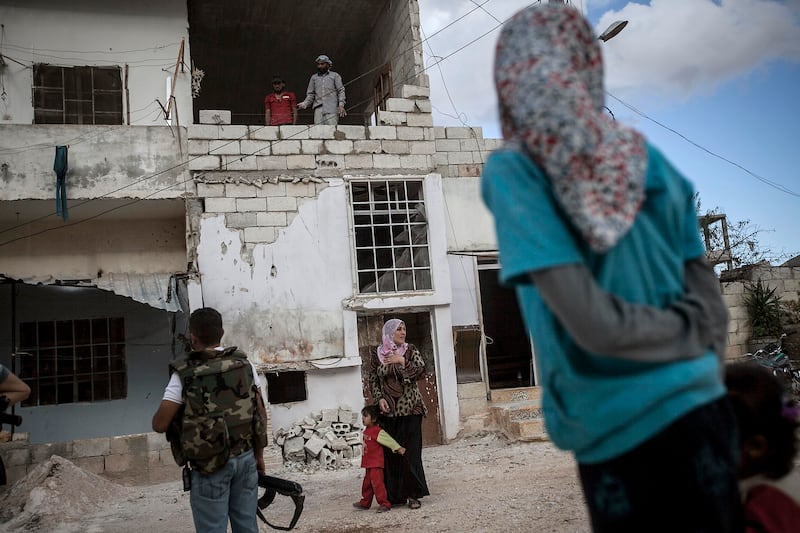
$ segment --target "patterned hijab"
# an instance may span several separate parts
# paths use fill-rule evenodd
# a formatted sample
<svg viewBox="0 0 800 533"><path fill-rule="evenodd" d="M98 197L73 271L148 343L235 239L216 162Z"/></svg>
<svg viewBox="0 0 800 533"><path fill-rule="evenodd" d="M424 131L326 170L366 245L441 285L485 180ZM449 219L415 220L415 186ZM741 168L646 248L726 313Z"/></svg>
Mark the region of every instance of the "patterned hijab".
<svg viewBox="0 0 800 533"><path fill-rule="evenodd" d="M399 346L394 343L394 334L400 325L405 323L399 319L391 319L386 321L382 330L382 344L377 349L377 355L380 362L384 363L384 358L393 351L399 355L404 355L409 344L405 343Z"/></svg>
<svg viewBox="0 0 800 533"><path fill-rule="evenodd" d="M647 159L644 139L640 134L613 121L604 110L603 67L600 46L590 26L576 9L563 5L548 4L524 8L504 25L496 48L495 75L503 133L507 148L520 150L541 168L551 183L556 198L574 227L592 250L601 253L613 247L627 232L644 200L644 187Z"/></svg>

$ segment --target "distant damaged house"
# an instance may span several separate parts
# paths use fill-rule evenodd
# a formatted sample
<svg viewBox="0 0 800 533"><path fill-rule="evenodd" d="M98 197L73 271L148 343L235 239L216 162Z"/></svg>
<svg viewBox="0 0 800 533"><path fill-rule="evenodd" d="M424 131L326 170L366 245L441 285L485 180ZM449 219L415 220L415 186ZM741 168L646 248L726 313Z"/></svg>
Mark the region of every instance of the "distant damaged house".
<svg viewBox="0 0 800 533"><path fill-rule="evenodd" d="M0 2L4 30L2 75L6 92L0 125L0 359L15 370L35 391L19 412L32 444L146 433L167 381L167 362L183 353L186 318L192 309L209 305L223 312L226 344L244 349L266 377L272 427L287 425L315 410L363 404L362 362L378 342L383 319L397 316L407 321L409 337L425 354L429 372L422 388L429 411L424 432L429 444L453 439L473 415L485 416L491 390L535 385L535 366L513 293L497 285L497 253L491 218L479 198L479 177L485 157L499 142L483 139L479 128L433 126L416 1L363 0L321 4L311 0L280 3L198 0L133 3L89 1L61 2ZM263 100L276 73L301 100L318 53L330 55L346 86L348 115L336 126L314 125L310 111L301 111L297 125L264 126Z"/></svg>

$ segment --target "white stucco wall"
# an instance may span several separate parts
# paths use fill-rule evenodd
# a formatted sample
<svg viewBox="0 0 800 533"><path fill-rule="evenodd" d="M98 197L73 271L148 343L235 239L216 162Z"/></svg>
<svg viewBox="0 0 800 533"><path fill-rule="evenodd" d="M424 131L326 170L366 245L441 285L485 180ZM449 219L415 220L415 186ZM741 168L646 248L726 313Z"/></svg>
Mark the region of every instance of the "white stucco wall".
<svg viewBox="0 0 800 533"><path fill-rule="evenodd" d="M447 218L447 241L448 251L492 251L497 249L497 242L493 218L483 202L480 191L480 177L458 177L456 178L446 178L442 180Z"/></svg>
<svg viewBox="0 0 800 533"><path fill-rule="evenodd" d="M9 60L3 76L7 97L5 105L0 104L0 123L29 124L33 122L32 87L33 77L32 63L43 63L61 66L118 66L122 68L121 78L124 85L124 65L129 64L129 80L131 124L150 125L158 109L157 98L166 106L167 78L172 76L178 55L181 38L185 38L184 62L191 66L187 31L188 23L187 4L185 0L141 0L134 2L99 0L76 0L68 3L59 0L13 1L0 5L0 19L4 26L4 54L25 66ZM177 76L176 97L180 122L185 125L192 122L191 76L188 68ZM128 109L123 106L123 118Z"/></svg>

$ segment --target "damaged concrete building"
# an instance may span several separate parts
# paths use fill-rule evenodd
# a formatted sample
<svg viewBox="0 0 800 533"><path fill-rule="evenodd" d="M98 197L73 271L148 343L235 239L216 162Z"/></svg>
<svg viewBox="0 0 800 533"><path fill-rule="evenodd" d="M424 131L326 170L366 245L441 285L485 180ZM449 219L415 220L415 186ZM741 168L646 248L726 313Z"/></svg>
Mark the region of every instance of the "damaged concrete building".
<svg viewBox="0 0 800 533"><path fill-rule="evenodd" d="M429 410L423 431L429 445L453 439L465 427L481 427L499 390L536 385L532 353L512 291L498 286L496 245L491 219L479 197L479 177L484 159L500 142L483 138L480 128L434 126L423 59L418 1L361 0L344 2L182 0L129 2L98 0L28 2L0 0L2 22L0 135L0 358L34 389L30 399L19 409L31 447L12 473L18 477L53 449L97 471L118 471L171 462L162 437L148 432L166 381L168 361L183 352L187 312L202 306L216 307L226 319L225 343L245 350L266 378L271 427L281 427L318 410L364 404L362 362L377 343L384 318L405 319L410 338L425 355L429 371L421 387ZM301 100L319 53L329 54L346 86L348 115L337 126L314 125L310 111L301 111L297 125L265 126L263 104L273 75L280 75ZM141 463L108 458L139 453Z"/></svg>

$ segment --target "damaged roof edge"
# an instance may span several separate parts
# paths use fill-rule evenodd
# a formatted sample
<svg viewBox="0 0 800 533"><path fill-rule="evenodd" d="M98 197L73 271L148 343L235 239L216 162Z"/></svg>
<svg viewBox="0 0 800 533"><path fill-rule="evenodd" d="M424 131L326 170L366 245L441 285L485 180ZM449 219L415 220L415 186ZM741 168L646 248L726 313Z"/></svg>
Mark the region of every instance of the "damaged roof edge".
<svg viewBox="0 0 800 533"><path fill-rule="evenodd" d="M0 281L14 281L32 285L61 285L75 287L93 287L126 297L155 308L171 312L179 312L183 311L177 292L177 278L182 274L166 273L145 274L123 273L106 273L102 276L94 279L66 280L57 279L52 276L21 278L0 274Z"/></svg>

